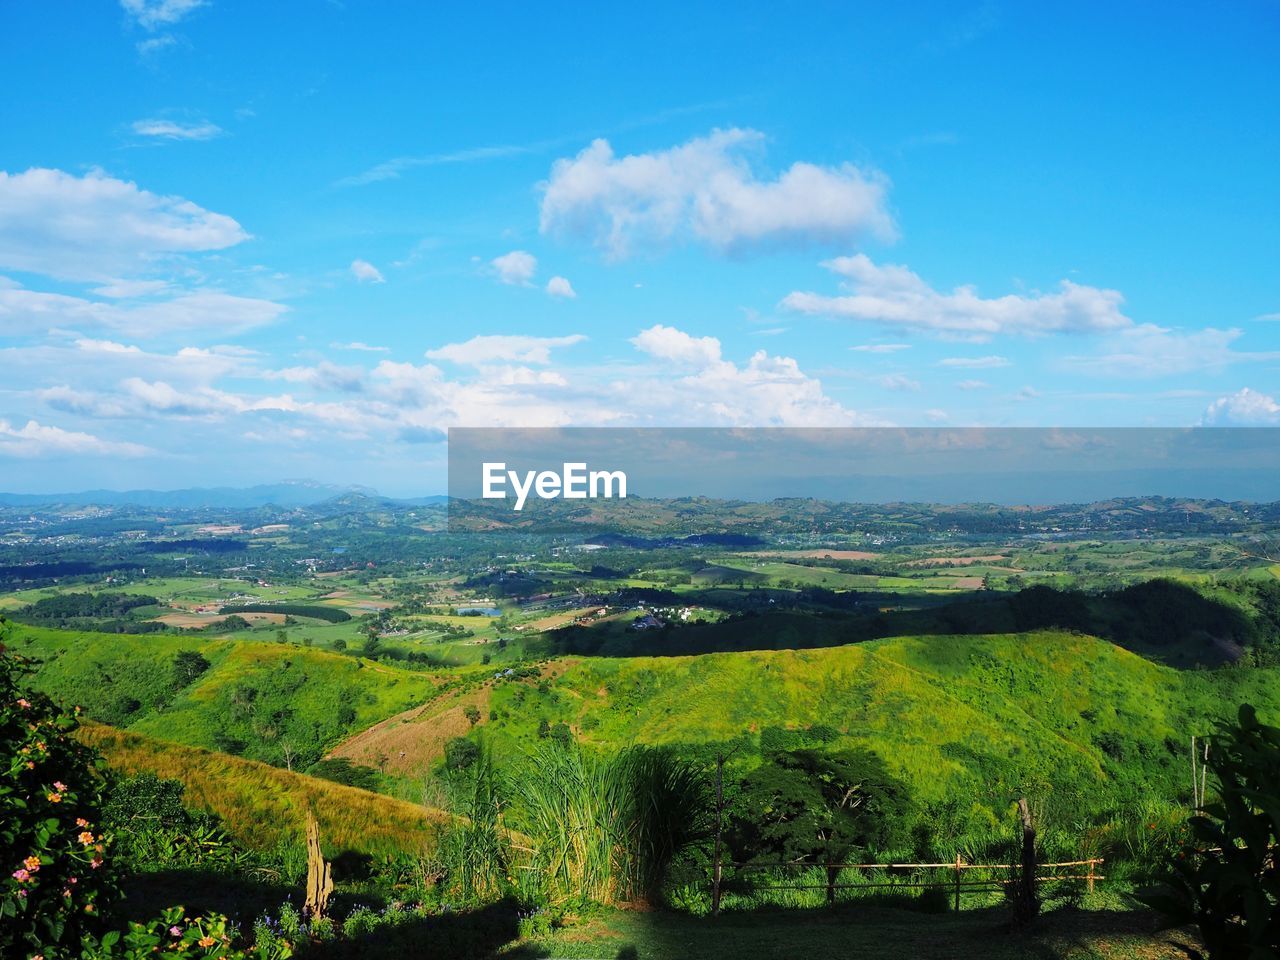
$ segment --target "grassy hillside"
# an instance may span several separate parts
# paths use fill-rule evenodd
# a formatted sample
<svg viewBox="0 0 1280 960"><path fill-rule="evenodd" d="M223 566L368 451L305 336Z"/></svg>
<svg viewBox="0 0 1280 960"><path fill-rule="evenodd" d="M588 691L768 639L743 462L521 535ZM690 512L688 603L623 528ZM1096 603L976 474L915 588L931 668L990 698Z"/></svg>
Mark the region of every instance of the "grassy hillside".
<svg viewBox="0 0 1280 960"><path fill-rule="evenodd" d="M137 636L66 631L14 625L11 642L17 652L44 661L34 680L35 686L70 704L82 704L90 718L138 732L270 762L303 767L319 758L325 747L433 696L442 681L429 675L290 644L262 643L157 635ZM183 651L197 651L209 664L202 672L181 675L174 662Z"/></svg>
<svg viewBox="0 0 1280 960"><path fill-rule="evenodd" d="M431 675L284 644L70 633L19 627L14 637L18 651L46 659L35 683L58 697L86 704L90 715L140 733L281 763L288 754L299 769L326 751L410 777L435 765L452 735L487 736L501 757L517 758L562 723L584 742L614 749L629 743L670 744L710 757L717 748L737 746L736 763L750 765L763 749L806 747L873 749L907 783L917 800L991 819L1020 791L1063 798L1082 812L1118 798L1175 797L1185 789L1188 741L1250 701L1267 717L1280 716L1280 670L1175 671L1099 639L1061 631L990 635L902 637L817 649L733 652L691 657L561 657L524 676L506 676L494 667ZM180 650L198 649L210 666L187 685L175 683L174 660ZM464 713L474 706L481 716L474 728Z"/></svg>
<svg viewBox="0 0 1280 960"><path fill-rule="evenodd" d="M270 849L281 843L302 844L308 809L315 812L326 848L332 851L353 850L374 854L405 852L420 854L435 847L438 827L449 819L445 813L370 792L287 771L258 762L152 738L92 723L81 728L80 738L102 753L113 768L129 774L146 773L180 781L186 786L185 803L218 814L231 834L251 848Z"/></svg>
<svg viewBox="0 0 1280 960"><path fill-rule="evenodd" d="M1173 793L1182 788L1189 736L1210 731L1215 718L1230 716L1240 702L1250 701L1271 717L1280 714L1280 672L1269 670L1178 671L1151 662L1102 640L1070 633L1047 631L1026 634L896 638L825 649L746 652L687 657L565 659L546 667L541 677L493 681L478 728L504 752L523 750L536 741L539 725L568 724L582 741L613 747L632 742L681 745L704 750L737 742L740 755L771 747L861 746L878 752L924 802L961 798L990 807L1003 805L1014 791ZM448 695L384 728L400 750L426 764L438 753L442 725L459 732L457 695ZM371 732L358 741L364 752L384 751Z"/></svg>

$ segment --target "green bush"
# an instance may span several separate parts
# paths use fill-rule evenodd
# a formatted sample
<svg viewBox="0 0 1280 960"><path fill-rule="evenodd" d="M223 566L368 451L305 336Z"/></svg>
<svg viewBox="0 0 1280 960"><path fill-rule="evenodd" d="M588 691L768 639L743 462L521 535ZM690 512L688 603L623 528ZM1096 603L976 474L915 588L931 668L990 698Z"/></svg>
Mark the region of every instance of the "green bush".
<svg viewBox="0 0 1280 960"><path fill-rule="evenodd" d="M21 682L32 670L31 661L7 653L0 642L0 865L4 872L0 894L0 956L26 956L40 953L49 958L62 955L101 928L100 914L116 890L103 856L111 840L102 829L101 806L104 781L97 756L73 737L78 720L59 711L48 697L22 689Z"/></svg>
<svg viewBox="0 0 1280 960"><path fill-rule="evenodd" d="M1191 840L1173 860L1171 874L1163 889L1142 898L1165 913L1175 923L1195 923L1199 928L1210 960L1245 958L1249 960L1276 960L1280 955L1280 863L1277 859L1277 846L1280 842L1280 727L1260 723L1252 706L1242 705L1235 724L1223 724L1211 741L1208 763L1216 781L1217 797L1190 820Z"/></svg>

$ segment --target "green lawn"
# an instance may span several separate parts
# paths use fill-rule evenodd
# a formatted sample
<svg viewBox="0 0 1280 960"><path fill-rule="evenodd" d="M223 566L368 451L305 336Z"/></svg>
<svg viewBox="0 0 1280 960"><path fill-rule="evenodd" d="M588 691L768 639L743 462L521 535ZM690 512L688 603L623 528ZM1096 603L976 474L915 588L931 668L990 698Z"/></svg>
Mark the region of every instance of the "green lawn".
<svg viewBox="0 0 1280 960"><path fill-rule="evenodd" d="M1029 933L1014 932L1007 928L1007 911L996 909L936 915L887 908L862 906L845 910L727 914L717 919L699 919L663 912L612 912L544 938L514 944L498 955L513 958L604 958L622 960L910 960L1025 960L1029 958L1086 960L1163 960L1187 956L1176 944L1195 942L1188 931L1154 934L1155 920L1149 914L1117 911L1060 911L1043 917Z"/></svg>

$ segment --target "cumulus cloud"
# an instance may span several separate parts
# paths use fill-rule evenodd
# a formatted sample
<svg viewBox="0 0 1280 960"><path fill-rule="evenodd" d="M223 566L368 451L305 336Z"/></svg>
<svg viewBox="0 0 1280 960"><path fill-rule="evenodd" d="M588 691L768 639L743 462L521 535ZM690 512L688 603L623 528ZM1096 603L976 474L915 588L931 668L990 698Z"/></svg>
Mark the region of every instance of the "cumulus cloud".
<svg viewBox="0 0 1280 960"><path fill-rule="evenodd" d="M7 420L0 419L0 456L35 459L68 456L78 457L95 455L102 456L133 457L141 456L153 452L141 445L130 442L108 441L87 433L67 430L30 420L22 427L15 427Z"/></svg>
<svg viewBox="0 0 1280 960"><path fill-rule="evenodd" d="M570 299L576 299L577 295L569 280L561 276L553 276L548 282L545 289L548 295L555 297Z"/></svg>
<svg viewBox="0 0 1280 960"><path fill-rule="evenodd" d="M80 177L54 169L33 168L15 175L0 170L0 267L32 272L67 280L110 281L152 271L163 260L178 255L221 250L244 241L249 236L233 218L207 210L181 197L157 195L97 170Z"/></svg>
<svg viewBox="0 0 1280 960"><path fill-rule="evenodd" d="M352 275L358 282L384 283L385 279L382 273L372 263L358 258L353 260L349 268Z"/></svg>
<svg viewBox="0 0 1280 960"><path fill-rule="evenodd" d="M692 238L723 254L742 254L761 249L847 243L869 234L890 240L896 232L886 206L887 178L874 171L865 171L848 163L832 168L797 162L775 179L760 179L752 169L746 153L763 142L763 134L749 129L718 130L667 150L617 157L609 143L599 138L573 158L557 159L543 188L539 225L544 233L564 234L591 241L614 260Z"/></svg>
<svg viewBox="0 0 1280 960"><path fill-rule="evenodd" d="M204 5L207 0L120 0L121 6L127 15L145 30L154 30L176 24L196 9Z"/></svg>
<svg viewBox="0 0 1280 960"><path fill-rule="evenodd" d="M937 291L904 265L877 265L862 253L826 261L821 265L840 277L841 295L833 296L796 290L783 299L782 306L798 313L867 322L967 339L986 339L999 334L1036 335L1055 333L1094 333L1121 330L1133 324L1121 311L1122 295L1118 292L1061 281L1059 292L982 298L972 286L960 286L950 292Z"/></svg>
<svg viewBox="0 0 1280 960"><path fill-rule="evenodd" d="M1280 405L1273 397L1247 387L1232 394L1218 398L1207 407L1202 418L1202 425L1211 426L1252 426L1280 424Z"/></svg>
<svg viewBox="0 0 1280 960"><path fill-rule="evenodd" d="M516 250L495 258L491 261L491 265L501 283L512 285L529 285L534 277L537 267L537 260L535 256L523 250Z"/></svg>
<svg viewBox="0 0 1280 960"><path fill-rule="evenodd" d="M166 119L150 118L136 121L132 124L132 130L136 135L168 140L189 141L201 141L216 138L224 132L219 126L207 121L186 123Z"/></svg>
<svg viewBox="0 0 1280 960"><path fill-rule="evenodd" d="M446 360L457 364L475 366L504 362L529 363L544 365L551 362L551 350L558 347L571 346L587 339L584 335L576 334L558 337L544 337L513 335L478 335L469 340L426 351L425 356L429 359Z"/></svg>
<svg viewBox="0 0 1280 960"><path fill-rule="evenodd" d="M706 367L721 362L721 345L719 340L710 336L694 337L678 329L657 323L652 327L642 331L629 341L644 353L656 358L699 367Z"/></svg>

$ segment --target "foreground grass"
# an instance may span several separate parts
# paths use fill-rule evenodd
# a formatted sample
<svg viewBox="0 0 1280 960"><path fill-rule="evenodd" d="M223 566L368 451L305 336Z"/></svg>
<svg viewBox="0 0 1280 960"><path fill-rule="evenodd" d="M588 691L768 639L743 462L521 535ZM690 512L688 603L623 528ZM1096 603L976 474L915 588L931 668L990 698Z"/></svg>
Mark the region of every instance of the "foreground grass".
<svg viewBox="0 0 1280 960"><path fill-rule="evenodd" d="M568 928L550 936L510 945L498 955L508 958L603 958L622 960L842 960L855 956L861 960L969 960L1170 960L1187 956L1180 944L1196 942L1188 931L1156 933L1154 916L1140 912L1062 910L1045 916L1028 932L1014 932L1007 927L1007 911L996 909L930 916L891 908L861 906L853 908L807 912L767 912L725 915L717 919L700 919L662 912L608 912L583 925Z"/></svg>
<svg viewBox="0 0 1280 960"><path fill-rule="evenodd" d="M299 845L303 842L307 811L315 811L325 847L331 851L352 850L372 854L424 854L435 848L440 827L451 819L446 813L397 800L390 797L199 748L188 747L92 723L80 729L80 738L103 754L111 767L128 774L150 773L184 783L186 805L218 814L230 834L250 848L269 850L284 844Z"/></svg>

